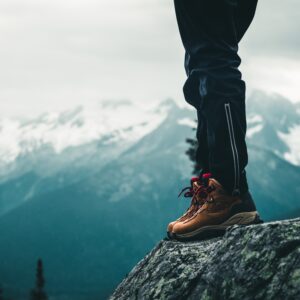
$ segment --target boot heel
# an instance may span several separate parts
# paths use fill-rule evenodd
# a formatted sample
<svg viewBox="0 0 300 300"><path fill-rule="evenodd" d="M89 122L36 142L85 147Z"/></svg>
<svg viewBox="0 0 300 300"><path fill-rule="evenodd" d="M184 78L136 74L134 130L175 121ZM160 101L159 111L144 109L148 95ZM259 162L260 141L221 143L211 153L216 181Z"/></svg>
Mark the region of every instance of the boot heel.
<svg viewBox="0 0 300 300"><path fill-rule="evenodd" d="M241 225L243 225L256 224L261 223L258 212L256 211L252 211L254 212L244 212L236 214L226 221L227 222L222 223L222 226Z"/></svg>

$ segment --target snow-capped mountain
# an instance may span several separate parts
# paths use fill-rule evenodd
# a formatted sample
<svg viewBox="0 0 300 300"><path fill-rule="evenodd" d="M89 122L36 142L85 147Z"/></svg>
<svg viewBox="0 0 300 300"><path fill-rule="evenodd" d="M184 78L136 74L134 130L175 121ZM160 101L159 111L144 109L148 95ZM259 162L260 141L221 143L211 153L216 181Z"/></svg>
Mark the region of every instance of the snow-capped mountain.
<svg viewBox="0 0 300 300"><path fill-rule="evenodd" d="M105 101L93 106L81 106L69 111L45 113L31 120L5 119L0 120L0 133L1 137L0 150L0 183L2 183L2 197L0 197L0 215L12 209L36 195L79 181L89 174L96 172L106 164L115 159L124 151L157 127L165 119L172 101L168 100L163 101L158 107L145 107L125 100L111 102Z"/></svg>
<svg viewBox="0 0 300 300"><path fill-rule="evenodd" d="M43 160L57 160L59 156L68 150L84 146L89 145L96 141L98 145L111 145L113 153L115 149L114 144L118 144L118 150L121 151L158 126L165 116L163 108L168 106L167 101L164 102L161 110L157 110L146 109L129 101L124 100L111 102L107 101L101 102L96 105L84 107L80 106L68 111L45 113L32 120L4 119L0 119L0 133L1 137L0 150L0 174L2 180L8 177L12 171L18 170L18 160L23 157L30 157L33 153L38 161L43 164ZM41 174L49 173L48 167L41 170ZM38 155L46 152L45 156L40 158Z"/></svg>
<svg viewBox="0 0 300 300"><path fill-rule="evenodd" d="M41 175L46 176L52 174L65 167L64 163L77 161L79 157L69 154L74 150L95 144L103 146L110 146L109 156L113 158L147 134L155 129L166 118L168 107L173 104L171 100L164 101L156 107L145 109L143 105L138 105L126 100L119 101L104 101L92 106L80 106L68 111L45 113L31 120L5 119L0 119L0 133L1 137L0 150L0 182L28 171L32 168ZM261 92L254 92L247 103L248 123L247 137L250 143L269 149L283 158L295 165L300 165L300 105L293 104L286 99L278 95L267 95ZM179 122L195 127L194 118L185 118ZM22 162L22 158L26 159L26 167ZM34 154L34 160L30 159ZM64 153L68 153L66 158Z"/></svg>
<svg viewBox="0 0 300 300"><path fill-rule="evenodd" d="M173 104L171 100L167 100L155 107L145 109L144 105L138 105L126 100L119 101L104 101L92 106L80 106L68 111L45 113L31 120L9 119L4 118L0 119L0 133L1 137L0 148L0 182L6 180L10 175L14 176L35 167L37 172L46 175L52 172L56 172L55 166L59 169L64 168L63 163L75 159L69 155L70 150L87 146L96 143L103 146L111 145L109 153L113 156L114 151L118 154L156 128L163 121L167 114L168 107ZM293 164L300 165L300 106L292 103L278 95L267 95L258 91L253 93L247 102L248 124L247 137L250 143L265 147L271 150ZM27 160L27 169L21 162L24 157L28 160L33 154L35 158L30 165ZM194 119L186 118L181 121L187 125L194 126ZM68 158L58 159L64 152L68 152ZM43 165L45 161L51 161L51 167ZM60 164L54 164L56 159Z"/></svg>
<svg viewBox="0 0 300 300"><path fill-rule="evenodd" d="M295 165L300 167L300 108L298 104L293 104L285 98L279 95L266 95L265 93L256 91L258 92L253 93L247 103L248 125L247 136L249 143L265 148L273 152L282 158Z"/></svg>

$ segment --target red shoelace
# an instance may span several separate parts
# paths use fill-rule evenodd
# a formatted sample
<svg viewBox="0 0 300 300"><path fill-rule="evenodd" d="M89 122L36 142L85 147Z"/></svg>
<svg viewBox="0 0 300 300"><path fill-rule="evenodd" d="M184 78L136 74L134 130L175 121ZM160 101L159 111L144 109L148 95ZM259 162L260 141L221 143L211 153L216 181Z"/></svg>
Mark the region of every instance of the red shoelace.
<svg viewBox="0 0 300 300"><path fill-rule="evenodd" d="M203 182L200 181L202 181L200 177L192 177L190 181L191 182L190 186L183 188L179 194L178 196L179 198L184 191L184 197L192 197L192 202L196 196L200 194L200 198L205 199L212 190L212 188L208 186L207 185L207 181L211 176L211 174L210 173L206 173L202 175L203 181ZM193 188L193 183L196 181L200 182L199 186L196 190L195 192Z"/></svg>

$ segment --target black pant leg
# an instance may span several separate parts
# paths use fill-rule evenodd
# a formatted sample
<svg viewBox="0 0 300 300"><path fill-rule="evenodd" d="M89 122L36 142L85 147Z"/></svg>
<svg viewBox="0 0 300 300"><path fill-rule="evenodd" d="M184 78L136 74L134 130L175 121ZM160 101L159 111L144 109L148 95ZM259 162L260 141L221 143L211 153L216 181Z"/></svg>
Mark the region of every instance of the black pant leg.
<svg viewBox="0 0 300 300"><path fill-rule="evenodd" d="M209 152L208 148L207 127L207 122L205 117L201 112L200 110L197 110L197 114L198 122L196 135L198 146L197 144L196 155L196 161L198 168L202 170L201 171L202 174L210 172L209 171Z"/></svg>
<svg viewBox="0 0 300 300"><path fill-rule="evenodd" d="M188 78L184 86L184 94L187 102L191 104L205 116L207 128L207 139L209 162L209 168L215 178L231 193L245 193L248 188L245 169L248 161L247 149L245 141L246 127L245 102L245 84L238 69L241 61L238 55L238 42L242 31L241 27L237 28L236 16L239 0L174 0L178 24L181 36L186 52L185 67ZM249 11L249 16L254 12Z"/></svg>
<svg viewBox="0 0 300 300"><path fill-rule="evenodd" d="M182 41L186 51L185 60L185 69L188 77L184 85L183 90L186 101L197 109L201 109L202 100L199 92L206 94L206 84L213 84L213 81L228 79L227 84L219 88L215 84L215 93L219 93L222 97L226 92L226 95L230 96L242 91L243 87L240 81L241 75L238 70L241 60L237 53L238 48L235 27L235 20L227 15L232 11L231 6L226 4L226 0L174 0L176 15ZM201 77L203 78L201 86L200 85ZM202 88L201 92L198 88Z"/></svg>

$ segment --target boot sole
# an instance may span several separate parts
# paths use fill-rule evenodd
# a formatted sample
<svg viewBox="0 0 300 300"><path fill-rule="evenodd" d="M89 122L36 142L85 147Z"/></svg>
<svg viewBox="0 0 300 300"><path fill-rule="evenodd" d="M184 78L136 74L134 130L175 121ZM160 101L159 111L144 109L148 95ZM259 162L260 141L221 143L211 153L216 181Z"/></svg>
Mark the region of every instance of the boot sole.
<svg viewBox="0 0 300 300"><path fill-rule="evenodd" d="M236 214L231 217L227 220L221 224L217 225L212 225L201 227L191 232L185 233L184 234L168 233L168 237L174 238L178 240L183 240L202 239L216 237L224 234L227 228L234 225L247 225L258 224L262 223L262 222L257 211L251 212L245 212Z"/></svg>

